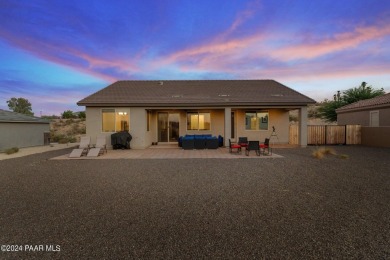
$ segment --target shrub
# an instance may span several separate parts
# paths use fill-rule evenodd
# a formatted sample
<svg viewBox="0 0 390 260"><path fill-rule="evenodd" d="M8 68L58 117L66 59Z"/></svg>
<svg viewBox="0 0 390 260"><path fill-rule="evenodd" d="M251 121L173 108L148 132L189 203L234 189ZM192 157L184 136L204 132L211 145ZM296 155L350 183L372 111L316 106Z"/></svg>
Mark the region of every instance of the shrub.
<svg viewBox="0 0 390 260"><path fill-rule="evenodd" d="M5 153L9 155L12 154L17 153L19 150L19 148L15 147L11 148L10 148L6 150L5 149Z"/></svg>
<svg viewBox="0 0 390 260"><path fill-rule="evenodd" d="M61 138L63 139L59 139L58 142L60 144L64 144L68 143L68 139L66 138Z"/></svg>
<svg viewBox="0 0 390 260"><path fill-rule="evenodd" d="M72 136L68 136L63 138L62 138L58 140L59 145L60 144L73 143L75 143L77 141L76 137Z"/></svg>
<svg viewBox="0 0 390 260"><path fill-rule="evenodd" d="M340 154L338 157L338 158L343 159L347 159L350 157L348 155L344 154Z"/></svg>
<svg viewBox="0 0 390 260"><path fill-rule="evenodd" d="M72 129L74 132L78 132L79 130L79 125L78 124L74 124L72 127Z"/></svg>
<svg viewBox="0 0 390 260"><path fill-rule="evenodd" d="M86 113L83 111L81 111L78 113L78 117L82 119L85 119L86 117Z"/></svg>
<svg viewBox="0 0 390 260"><path fill-rule="evenodd" d="M326 147L321 147L317 148L317 149L313 151L312 156L318 159L322 159L325 155L337 155L337 154L334 150L334 149Z"/></svg>
<svg viewBox="0 0 390 260"><path fill-rule="evenodd" d="M54 142L58 142L62 139L65 139L65 136L62 134L58 134L52 133L51 136L51 140Z"/></svg>
<svg viewBox="0 0 390 260"><path fill-rule="evenodd" d="M65 125L69 125L75 122L74 121L71 117L70 119L69 119L65 121Z"/></svg>
<svg viewBox="0 0 390 260"><path fill-rule="evenodd" d="M74 111L68 110L66 111L65 111L61 114L62 116L62 118L67 118L65 119L70 118L74 118L76 117L73 112Z"/></svg>
<svg viewBox="0 0 390 260"><path fill-rule="evenodd" d="M70 136L69 138L68 136L68 141L69 143L73 143L77 142L77 141L76 137L72 136Z"/></svg>
<svg viewBox="0 0 390 260"><path fill-rule="evenodd" d="M295 122L299 121L298 118L298 116L290 114L289 117L289 121L291 122Z"/></svg>
<svg viewBox="0 0 390 260"><path fill-rule="evenodd" d="M47 116L43 115L45 116L41 116L41 118L54 120L55 119L59 119L60 117L55 115L49 116L45 115Z"/></svg>

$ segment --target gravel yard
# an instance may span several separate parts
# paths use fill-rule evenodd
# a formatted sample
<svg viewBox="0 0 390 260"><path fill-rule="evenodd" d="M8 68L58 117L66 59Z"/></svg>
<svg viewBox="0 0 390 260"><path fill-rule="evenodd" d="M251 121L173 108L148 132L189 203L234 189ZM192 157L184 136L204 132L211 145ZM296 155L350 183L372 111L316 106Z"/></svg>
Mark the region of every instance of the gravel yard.
<svg viewBox="0 0 390 260"><path fill-rule="evenodd" d="M194 259L215 258L220 259L277 258L282 259L323 258L390 259L390 149L336 146L336 153L349 155L347 160L332 156L319 160L310 156L314 147L291 149L280 149L273 151L285 157L274 159L240 159L120 160L47 160L71 152L67 149L0 161L0 243L2 247L0 258L65 258L69 259L86 258ZM5 245L20 245L21 252L7 252ZM57 248L58 252L47 252Z"/></svg>

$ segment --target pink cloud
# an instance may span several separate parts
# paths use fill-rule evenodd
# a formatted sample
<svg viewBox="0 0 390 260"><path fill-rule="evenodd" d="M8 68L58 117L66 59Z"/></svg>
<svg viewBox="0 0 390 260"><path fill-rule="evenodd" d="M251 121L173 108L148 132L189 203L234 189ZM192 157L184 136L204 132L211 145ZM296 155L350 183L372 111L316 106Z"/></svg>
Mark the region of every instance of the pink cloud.
<svg viewBox="0 0 390 260"><path fill-rule="evenodd" d="M336 61L332 58L319 62L315 58L353 48L357 48L361 45L368 42L374 42L390 35L390 26L381 26L357 27L354 31L336 34L332 37L320 40L314 43L305 43L276 48L272 43L281 42L290 35L283 34L263 33L259 32L243 38L227 38L226 33L218 35L207 43L178 51L153 63L155 68L164 65L174 65L183 71L204 71L231 74L241 78L279 78L284 77L295 78L319 76L324 77L340 77L364 74L372 75L376 73L390 73L390 66L387 62L377 65L379 61L374 64L357 64L356 58L381 54L384 50L373 46L358 49L352 57L341 52ZM288 62L297 59L303 59L308 61L292 66ZM235 28L234 23L239 24L236 20L230 28Z"/></svg>
<svg viewBox="0 0 390 260"><path fill-rule="evenodd" d="M256 34L241 38L235 38L230 36L242 25L248 20L253 17L261 6L261 2L257 0L248 4L246 8L238 13L235 19L227 30L215 36L209 42L200 45L180 50L165 57L163 57L156 61L152 61L153 68L157 68L168 64L183 63L179 66L184 70L196 69L199 67L209 69L218 69L219 66L215 66L213 65L223 58L225 62L228 56L234 60L243 56L244 53L253 46L257 45L264 40L266 36L262 33Z"/></svg>
<svg viewBox="0 0 390 260"><path fill-rule="evenodd" d="M337 34L333 37L322 40L318 42L312 43L304 43L275 50L270 53L271 57L284 61L289 61L297 59L313 59L325 55L356 47L365 42L382 38L390 35L390 24L382 27L373 27L375 26L367 27L358 27L352 32L348 32Z"/></svg>
<svg viewBox="0 0 390 260"><path fill-rule="evenodd" d="M108 55L109 57L103 57L93 56L79 49L70 45L53 44L53 43L37 40L31 37L27 38L22 38L15 34L9 33L8 31L0 29L0 37L5 39L14 46L27 51L40 58L54 63L74 69L81 72L101 79L110 82L118 80L118 77L100 71L97 69L114 68L119 72L129 72L133 73L141 71L136 65L137 60L131 61L124 61L123 58L113 59L113 55ZM76 59L80 59L87 63L88 67L77 61L60 57L55 55L60 53Z"/></svg>
<svg viewBox="0 0 390 260"><path fill-rule="evenodd" d="M248 4L247 8L237 14L236 18L233 22L228 30L220 35L220 38L223 38L234 32L243 24L248 20L253 17L258 10L261 6L261 2L259 0L252 2Z"/></svg>
<svg viewBox="0 0 390 260"><path fill-rule="evenodd" d="M288 67L279 67L256 69L250 69L241 73L242 78L251 78L255 79L260 78L274 78L280 80L319 80L341 79L343 78L360 77L380 75L390 75L390 64L382 63L371 64L369 63L353 67L343 66L343 64L339 64L339 66L335 66L332 60L326 62L322 62L321 65L315 66L309 63L296 65Z"/></svg>

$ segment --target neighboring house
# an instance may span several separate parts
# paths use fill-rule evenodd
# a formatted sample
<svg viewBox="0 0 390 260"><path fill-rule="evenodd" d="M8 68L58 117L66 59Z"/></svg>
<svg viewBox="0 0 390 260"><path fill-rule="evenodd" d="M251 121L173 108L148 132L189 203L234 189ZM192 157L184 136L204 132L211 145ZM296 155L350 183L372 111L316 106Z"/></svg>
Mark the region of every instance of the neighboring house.
<svg viewBox="0 0 390 260"><path fill-rule="evenodd" d="M50 132L50 122L46 120L40 118L0 109L0 152L10 148L15 147L21 148L26 147L44 145L44 134Z"/></svg>
<svg viewBox="0 0 390 260"><path fill-rule="evenodd" d="M369 99L359 101L342 107L336 110L337 116L337 122L339 125L356 124L364 126L378 127L381 126L390 126L390 93L384 95Z"/></svg>
<svg viewBox="0 0 390 260"><path fill-rule="evenodd" d="M345 125L349 124L356 125L361 125L361 144L370 146L385 147L390 147L390 93L370 99L362 100L342 107L336 110L337 114L337 121L339 125Z"/></svg>
<svg viewBox="0 0 390 260"><path fill-rule="evenodd" d="M131 142L132 148L147 148L154 142L165 143L176 143L179 137L188 134L211 134L215 136L222 135L226 146L229 139L237 140L239 136L244 136L251 140L263 140L272 135L273 125L279 138L274 142L289 143L289 111L298 109L301 118L300 123L300 145L304 147L307 143L307 105L315 103L314 100L273 80L172 80L150 81L129 81L118 81L78 102L79 106L86 106L86 134L95 140L97 136L103 134L107 136L107 142L110 143L110 135L115 132L128 129L133 138Z"/></svg>

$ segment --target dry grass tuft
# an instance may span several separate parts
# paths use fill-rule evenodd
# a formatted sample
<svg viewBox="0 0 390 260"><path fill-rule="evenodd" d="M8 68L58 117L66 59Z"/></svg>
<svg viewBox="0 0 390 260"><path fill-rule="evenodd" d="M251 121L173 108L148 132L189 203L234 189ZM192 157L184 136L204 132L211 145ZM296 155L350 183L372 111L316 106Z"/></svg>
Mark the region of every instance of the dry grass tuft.
<svg viewBox="0 0 390 260"><path fill-rule="evenodd" d="M326 147L320 147L313 151L312 155L314 158L321 159L325 157L327 155L337 155L336 151L332 148Z"/></svg>
<svg viewBox="0 0 390 260"><path fill-rule="evenodd" d="M17 153L19 150L19 148L15 147L11 148L10 148L6 150L5 149L5 153L9 155L12 154Z"/></svg>
<svg viewBox="0 0 390 260"><path fill-rule="evenodd" d="M348 155L344 154L340 154L338 157L338 158L343 159L347 159L350 157Z"/></svg>

